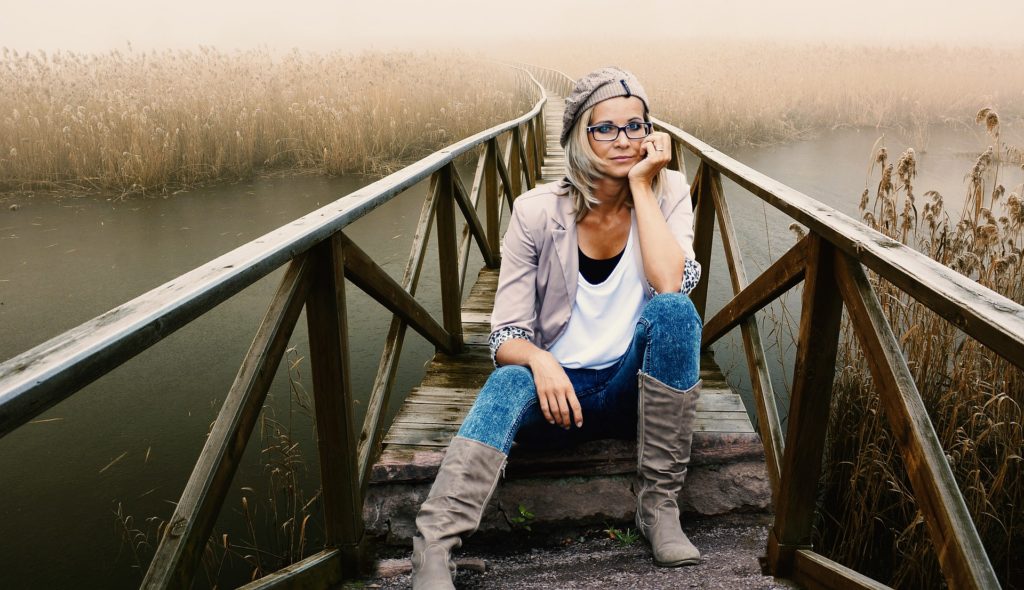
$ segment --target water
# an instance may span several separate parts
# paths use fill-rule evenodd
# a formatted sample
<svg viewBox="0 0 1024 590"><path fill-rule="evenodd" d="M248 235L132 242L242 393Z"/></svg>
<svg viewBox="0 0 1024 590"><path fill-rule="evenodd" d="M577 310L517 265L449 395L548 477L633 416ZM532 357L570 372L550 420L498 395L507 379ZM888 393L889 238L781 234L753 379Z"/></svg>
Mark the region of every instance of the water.
<svg viewBox="0 0 1024 590"><path fill-rule="evenodd" d="M0 516L4 537L0 559L4 587L134 587L142 577L129 546L119 542L124 527L114 515L118 506L133 518L128 527L149 530L148 516L167 518L187 479L207 433L281 276L278 271L28 424L0 441ZM0 211L0 358L7 359L256 237L366 184L366 179L291 176L208 188L170 196L114 201L93 197L20 197L3 202ZM735 150L735 158L855 218L877 132L840 129L807 141L770 148ZM957 211L965 193L963 176L988 142L974 130L931 128L927 152L918 150L917 194L939 189L950 211ZM403 270L426 186L420 185L350 226L347 234L397 279ZM795 243L788 219L728 181L723 185L733 213L748 276L752 278ZM348 289L355 391L365 402L391 315L352 286ZM783 416L794 351L790 336L798 324L799 293L797 289L762 318L762 333ZM239 544L247 539L239 509L242 486L265 490L268 478L259 459L263 441L256 432L217 527ZM317 461L309 418L289 402L288 384L282 370L270 394L276 418L287 422L289 408L306 467L299 480L308 494L317 487ZM406 390L420 379L433 347L409 329L396 390ZM715 346L716 357L735 387L749 397L749 380L737 330ZM710 270L709 318L731 295L724 258L717 238ZM440 318L435 248L431 245L417 298ZM892 162L906 146L908 139L892 133L885 139ZM298 356L305 356L305 319L301 317L292 341ZM229 583L244 582L245 563L233 560ZM1023 181L1018 169L1002 177L1008 188ZM790 321L780 331L766 316ZM308 362L298 365L308 388ZM480 268L480 256L473 253L469 269ZM691 175L697 166L691 158L686 164ZM462 176L468 185L473 171L466 169ZM877 184L877 169L867 185Z"/></svg>
<svg viewBox="0 0 1024 590"><path fill-rule="evenodd" d="M211 426L281 277L279 270L3 439L0 454L0 516L5 540L0 559L4 587L135 587L141 579L129 547L119 541L124 528L115 516L119 503L132 528L151 530L146 517L168 518L186 482ZM5 202L0 217L0 358L7 359L302 215L367 184L369 179L293 176L201 189L164 198L139 198L121 202L98 198L21 197ZM423 182L346 229L347 235L399 281L404 270L427 184ZM390 318L385 309L350 284L347 290L354 374L350 378L359 399L355 424L360 425ZM292 423L306 463L299 478L309 496L317 489L318 467L311 421L291 400L285 369L280 371L270 393L276 419ZM217 528L241 542L240 487L266 490L268 478L259 457L264 445L257 428ZM406 391L419 381L434 348L411 329L407 333L396 388ZM417 297L435 317L440 317L436 244L430 243ZM301 316L291 341L299 356L307 355L305 318ZM305 387L310 387L308 361L299 365ZM470 268L480 268L480 255L470 256ZM237 574L246 571L244 563L236 559ZM462 170L463 178L470 183L472 170ZM315 542L319 523L311 531Z"/></svg>
<svg viewBox="0 0 1024 590"><path fill-rule="evenodd" d="M837 129L808 140L767 148L748 148L733 150L730 155L749 166L855 219L860 219L858 207L862 191L867 187L873 199L881 173L878 166L870 167L877 146L886 146L891 164L909 147L915 148L918 174L913 183L919 212L923 206L925 191L934 190L943 194L945 211L955 220L966 199L965 174L969 172L979 154L991 144L991 139L976 128L933 126L922 135L870 129ZM796 243L797 238L790 228L792 220L729 180L723 178L723 188L729 203L748 280L752 280ZM785 426L799 320L801 289L799 285L759 314L760 331L781 417ZM716 360L751 409L751 388L740 332L737 328L713 346ZM711 262L707 318L711 317L727 303L733 294L717 226ZM999 180L1008 190L1020 193L1024 175L1019 166L1007 166L1001 170ZM1024 145L1024 129L1019 125L1003 127L1003 141L1016 146ZM698 161L687 157L687 169L692 179Z"/></svg>

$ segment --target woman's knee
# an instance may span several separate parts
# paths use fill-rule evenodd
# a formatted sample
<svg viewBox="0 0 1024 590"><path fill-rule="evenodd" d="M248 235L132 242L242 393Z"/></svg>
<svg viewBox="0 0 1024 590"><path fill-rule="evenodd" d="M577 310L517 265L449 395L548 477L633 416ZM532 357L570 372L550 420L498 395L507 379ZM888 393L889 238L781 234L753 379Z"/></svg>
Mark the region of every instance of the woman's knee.
<svg viewBox="0 0 1024 590"><path fill-rule="evenodd" d="M536 397L536 387L534 383L532 372L526 367L517 365L508 365L497 368L489 377L479 394L475 405L481 405L491 407L499 411L511 411L520 409Z"/></svg>
<svg viewBox="0 0 1024 590"><path fill-rule="evenodd" d="M530 403L536 403L536 390L531 372L527 368L519 366L508 366L498 368L491 374L459 429L458 435L487 444L507 454L521 417L526 411Z"/></svg>
<svg viewBox="0 0 1024 590"><path fill-rule="evenodd" d="M684 293L665 293L657 295L649 301L642 312L642 316L653 326L671 326L674 331L695 332L699 334L702 327L702 321L688 295Z"/></svg>

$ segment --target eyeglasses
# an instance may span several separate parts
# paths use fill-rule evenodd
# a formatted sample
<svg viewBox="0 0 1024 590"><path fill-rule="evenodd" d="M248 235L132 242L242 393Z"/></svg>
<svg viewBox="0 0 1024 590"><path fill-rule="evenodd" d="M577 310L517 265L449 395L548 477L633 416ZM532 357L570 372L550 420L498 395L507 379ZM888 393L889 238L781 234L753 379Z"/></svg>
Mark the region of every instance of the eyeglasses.
<svg viewBox="0 0 1024 590"><path fill-rule="evenodd" d="M621 132L625 132L627 139L641 139L650 135L653 129L653 123L649 122L631 122L623 126L616 126L609 123L604 123L592 126L588 126L586 129L596 141L615 141Z"/></svg>

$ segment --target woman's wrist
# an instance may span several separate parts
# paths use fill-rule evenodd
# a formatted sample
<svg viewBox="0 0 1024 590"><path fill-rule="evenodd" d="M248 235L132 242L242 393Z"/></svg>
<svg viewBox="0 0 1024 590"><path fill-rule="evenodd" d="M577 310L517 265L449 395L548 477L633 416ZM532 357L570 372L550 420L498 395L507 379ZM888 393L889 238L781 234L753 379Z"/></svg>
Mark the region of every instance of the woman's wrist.
<svg viewBox="0 0 1024 590"><path fill-rule="evenodd" d="M655 201L653 188L650 183L641 179L634 181L630 180L630 190L633 200L634 206L639 205L641 208L648 203L654 203Z"/></svg>
<svg viewBox="0 0 1024 590"><path fill-rule="evenodd" d="M541 348L534 346L532 350L528 353L526 365L532 369L536 367L538 363L542 362L545 356L550 354L549 352Z"/></svg>

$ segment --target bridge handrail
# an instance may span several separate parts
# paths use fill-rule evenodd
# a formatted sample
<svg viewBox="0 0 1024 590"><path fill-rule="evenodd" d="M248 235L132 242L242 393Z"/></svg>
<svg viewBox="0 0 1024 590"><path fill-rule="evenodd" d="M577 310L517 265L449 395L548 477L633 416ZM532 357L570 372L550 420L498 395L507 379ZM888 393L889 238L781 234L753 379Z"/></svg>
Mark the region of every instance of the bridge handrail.
<svg viewBox="0 0 1024 590"><path fill-rule="evenodd" d="M717 222L735 297L705 324L701 346L706 348L736 326L741 329L776 512L768 546L770 571L812 587L882 588L886 587L813 551L810 541L817 489L807 483L819 481L843 308L847 309L898 444L942 570L951 588L997 588L999 584L898 343L864 269L864 265L1015 365L1024 369L1024 307L901 243L741 163L665 121L653 117L656 127L672 136L672 169L683 170L683 147L701 160L690 190L695 206L695 251L706 277L690 295L701 314L705 315L714 226ZM723 175L809 229L809 234L752 281L748 282L721 179ZM755 314L802 280L805 285L787 433L784 438ZM564 96L575 82L559 70L526 65L533 72L544 74Z"/></svg>
<svg viewBox="0 0 1024 590"><path fill-rule="evenodd" d="M446 147L405 168L241 246L118 307L0 364L0 438L287 263L283 278L228 393L175 510L165 527L143 583L144 588L188 588L300 312L306 309L327 549L245 586L259 588L306 584L325 587L355 573L364 561L362 506L381 436L380 420L393 386L406 328L411 326L443 352L454 354L462 349L461 299L471 238L476 242L488 267L498 266L502 200L510 205L524 184L531 189L541 174L544 155L544 87L531 72L512 65L539 95L529 112ZM429 183L402 282L397 282L341 231L356 220L428 177ZM361 429L354 424L345 291L346 278L394 313ZM437 322L414 297L431 227L436 219L443 321ZM472 189L465 188L454 159L475 149L479 153ZM476 208L482 195L486 200L486 219L482 223ZM455 217L456 205L466 222L459 235Z"/></svg>
<svg viewBox="0 0 1024 590"><path fill-rule="evenodd" d="M546 101L542 96L531 110L518 118L492 127L431 154L404 168L246 243L99 316L48 340L0 364L0 438L239 292L284 264L451 163L459 156L537 117Z"/></svg>

